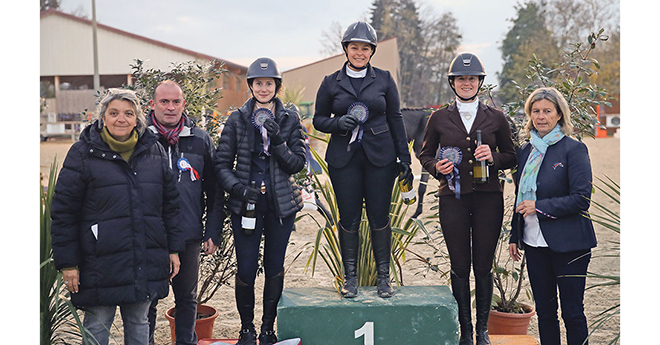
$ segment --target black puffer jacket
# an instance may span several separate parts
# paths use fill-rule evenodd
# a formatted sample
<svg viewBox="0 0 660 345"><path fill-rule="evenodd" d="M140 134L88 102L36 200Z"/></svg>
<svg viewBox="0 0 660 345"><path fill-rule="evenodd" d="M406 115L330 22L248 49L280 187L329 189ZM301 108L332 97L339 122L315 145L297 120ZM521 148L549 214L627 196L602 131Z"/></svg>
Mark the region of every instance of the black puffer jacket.
<svg viewBox="0 0 660 345"><path fill-rule="evenodd" d="M280 100L275 98L275 121L280 125L280 134L285 141L279 145L271 145L270 150L272 156L270 160L270 185L274 186L275 206L279 217L283 218L293 214L302 209L303 203L300 190L292 176L302 170L306 162L304 139L299 116L297 110L290 108L284 108ZM227 120L223 129L215 154L216 172L219 181L225 190L231 193L232 189L236 184L249 185L251 164L251 156L255 146L255 132L251 119L255 99L251 98L243 106L232 113ZM228 209L235 214L240 214L244 203L243 199L231 194L229 201Z"/></svg>
<svg viewBox="0 0 660 345"><path fill-rule="evenodd" d="M58 269L78 266L80 273L80 291L71 297L76 306L130 304L168 296L169 253L183 250L182 232L179 223L179 194L176 188L175 177L167 163L167 156L151 131L147 130L139 138L132 156L128 163L117 153L111 150L101 138L97 121L85 128L79 140L69 150L58 178L52 203L52 247L55 264Z"/></svg>

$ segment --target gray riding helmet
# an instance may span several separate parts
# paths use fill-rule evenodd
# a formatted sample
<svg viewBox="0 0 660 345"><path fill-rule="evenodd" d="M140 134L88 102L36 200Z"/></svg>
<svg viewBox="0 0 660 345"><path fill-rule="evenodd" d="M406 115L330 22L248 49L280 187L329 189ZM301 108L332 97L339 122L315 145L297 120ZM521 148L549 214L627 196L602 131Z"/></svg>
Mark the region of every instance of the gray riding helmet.
<svg viewBox="0 0 660 345"><path fill-rule="evenodd" d="M486 75L484 67L480 60L476 55L469 53L462 53L455 57L450 64L447 76L448 76L448 81L450 86L458 98L464 101L470 101L477 97L479 91L476 92L475 95L467 99L462 97L457 94L453 84L453 80L455 76L462 76L471 75L478 76L480 81L479 90L482 85Z"/></svg>
<svg viewBox="0 0 660 345"><path fill-rule="evenodd" d="M363 21L359 21L349 25L345 31L341 42L344 47L351 42L364 42L372 45L375 51L377 44L377 34L375 29L369 24Z"/></svg>
<svg viewBox="0 0 660 345"><path fill-rule="evenodd" d="M266 57L262 57L257 59L248 67L247 74L247 83L252 93L252 83L255 78L274 78L276 86L275 95L269 102L273 100L277 95L281 87L282 83L282 74L274 60Z"/></svg>
<svg viewBox="0 0 660 345"><path fill-rule="evenodd" d="M355 66L348 60L347 45L352 42L362 42L370 44L372 46L372 50L370 58L375 54L377 43L377 34L375 29L369 24L363 21L359 21L349 25L345 31L341 43L348 61L349 66L355 69L360 70L367 68L367 65L360 68Z"/></svg>

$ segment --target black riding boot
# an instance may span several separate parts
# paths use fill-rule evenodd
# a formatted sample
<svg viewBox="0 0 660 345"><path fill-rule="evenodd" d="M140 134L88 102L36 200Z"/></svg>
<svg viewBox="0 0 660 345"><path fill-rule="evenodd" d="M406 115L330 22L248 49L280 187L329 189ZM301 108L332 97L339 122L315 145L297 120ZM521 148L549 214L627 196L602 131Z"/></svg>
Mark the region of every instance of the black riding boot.
<svg viewBox="0 0 660 345"><path fill-rule="evenodd" d="M391 297L393 293L390 281L389 269L390 269L391 237L391 227L389 221L385 227L378 229L372 229L371 234L373 251L376 264L377 276L377 293L382 298L387 298Z"/></svg>
<svg viewBox="0 0 660 345"><path fill-rule="evenodd" d="M261 330L259 337L259 345L270 345L277 342L277 338L274 329L274 324L277 313L277 305L280 299L283 289L284 271L281 271L278 275L269 278L265 278L265 281L263 297L263 312Z"/></svg>
<svg viewBox="0 0 660 345"><path fill-rule="evenodd" d="M451 272L451 280L452 292L458 304L458 318L460 329L460 334L459 345L473 345L473 329L471 319L471 305L470 286L469 275L465 278L461 278L452 271Z"/></svg>
<svg viewBox="0 0 660 345"><path fill-rule="evenodd" d="M490 272L483 277L475 276L476 284L476 291L475 295L476 299L477 319L475 329L476 327L476 345L487 345L491 344L488 334L488 320L491 308L493 289L493 277L492 272Z"/></svg>
<svg viewBox="0 0 660 345"><path fill-rule="evenodd" d="M347 298L352 298L356 297L358 292L357 269L357 261L359 246L359 233L356 228L355 231L346 230L343 226L341 222L338 222L339 230L338 232L342 259L345 274L344 283L341 292L342 297Z"/></svg>
<svg viewBox="0 0 660 345"><path fill-rule="evenodd" d="M235 345L256 345L257 336L253 322L254 316L254 308L255 300L254 287L243 283L237 275L235 277L235 295L237 308L241 319L241 330L239 334L239 340Z"/></svg>

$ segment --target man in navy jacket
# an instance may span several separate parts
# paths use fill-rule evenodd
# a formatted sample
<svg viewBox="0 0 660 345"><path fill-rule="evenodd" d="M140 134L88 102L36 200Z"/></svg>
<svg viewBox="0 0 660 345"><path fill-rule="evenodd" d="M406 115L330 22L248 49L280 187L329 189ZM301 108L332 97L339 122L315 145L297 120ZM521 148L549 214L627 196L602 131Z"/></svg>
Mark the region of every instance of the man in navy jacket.
<svg viewBox="0 0 660 345"><path fill-rule="evenodd" d="M215 148L211 138L206 132L196 126L185 114L185 101L181 87L174 81L168 80L161 83L155 88L153 98L150 103L152 110L147 116L148 128L157 135L159 141L167 152L170 168L177 177L177 188L180 194L181 226L184 230L185 248L179 255L181 265L179 274L172 280L172 287L175 297L175 328L176 344L197 344L197 338L194 328L196 319L198 274L199 266L200 241L206 254L211 254L215 252L220 241L224 217L223 210L224 195L218 188L214 172L213 155ZM153 334L155 326L157 301L153 301L149 314L150 326L150 344L153 344ZM204 228L203 219L205 211L207 218Z"/></svg>

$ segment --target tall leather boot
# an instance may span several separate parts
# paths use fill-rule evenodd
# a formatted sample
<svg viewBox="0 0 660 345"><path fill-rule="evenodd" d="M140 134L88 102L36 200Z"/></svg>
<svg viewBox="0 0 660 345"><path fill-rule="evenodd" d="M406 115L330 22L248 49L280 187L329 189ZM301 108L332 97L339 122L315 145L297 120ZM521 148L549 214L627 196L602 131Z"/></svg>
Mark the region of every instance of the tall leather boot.
<svg viewBox="0 0 660 345"><path fill-rule="evenodd" d="M493 289L493 278L492 271L483 276L475 276L476 286L476 291L475 295L476 299L477 319L475 329L476 327L476 345L487 345L491 344L488 334L488 320L491 308Z"/></svg>
<svg viewBox="0 0 660 345"><path fill-rule="evenodd" d="M263 297L263 312L261 330L258 338L260 345L270 345L277 342L277 337L274 330L274 324L277 313L277 305L280 299L283 290L284 274L283 269L280 273L273 277L267 278L266 276L265 281Z"/></svg>
<svg viewBox="0 0 660 345"><path fill-rule="evenodd" d="M451 280L452 292L458 304L458 317L460 332L459 345L473 345L473 329L471 319L471 304L469 273L466 278L460 278L452 269L451 274Z"/></svg>
<svg viewBox="0 0 660 345"><path fill-rule="evenodd" d="M357 296L358 291L357 268L359 245L359 233L357 229L350 231L344 228L341 222L338 222L339 231L338 232L345 277L344 280L344 284L341 290L341 294L343 298L353 298Z"/></svg>
<svg viewBox="0 0 660 345"><path fill-rule="evenodd" d="M392 297L393 292L390 280L389 270L390 268L391 240L391 228L389 220L385 227L378 229L372 229L371 233L372 241L372 246L376 265L377 275L377 293L382 298L387 298Z"/></svg>
<svg viewBox="0 0 660 345"><path fill-rule="evenodd" d="M241 321L241 330L239 334L239 339L236 345L256 345L257 336L253 322L254 316L254 307L255 301L254 286L251 286L242 282L240 278L236 274L235 279L235 295L237 307Z"/></svg>

